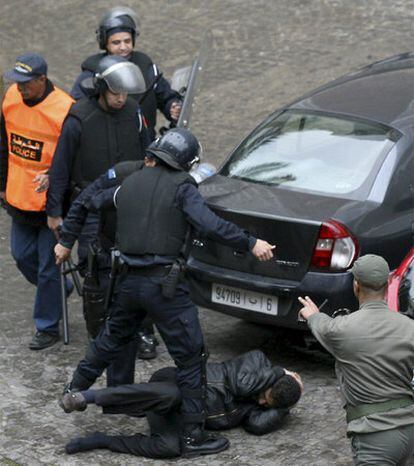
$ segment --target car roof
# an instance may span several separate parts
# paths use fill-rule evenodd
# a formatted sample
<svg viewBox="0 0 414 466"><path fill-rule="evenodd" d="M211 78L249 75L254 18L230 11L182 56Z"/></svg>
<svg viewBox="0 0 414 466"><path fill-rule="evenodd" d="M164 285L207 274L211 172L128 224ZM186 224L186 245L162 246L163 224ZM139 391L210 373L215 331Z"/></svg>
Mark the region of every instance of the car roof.
<svg viewBox="0 0 414 466"><path fill-rule="evenodd" d="M288 108L303 109L350 115L380 122L401 130L413 124L414 120L414 52L410 52L391 57L371 64L357 71L334 80L307 94L288 106Z"/></svg>

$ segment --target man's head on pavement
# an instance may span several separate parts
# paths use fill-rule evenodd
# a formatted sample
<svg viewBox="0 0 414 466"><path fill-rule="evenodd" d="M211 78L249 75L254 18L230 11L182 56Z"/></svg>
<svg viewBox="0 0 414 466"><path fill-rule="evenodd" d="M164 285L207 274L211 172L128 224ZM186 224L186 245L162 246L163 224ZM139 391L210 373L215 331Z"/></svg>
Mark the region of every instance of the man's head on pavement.
<svg viewBox="0 0 414 466"><path fill-rule="evenodd" d="M188 171L201 159L202 149L200 144L196 137L188 130L183 128L174 128L165 133L162 137L156 139L147 149L147 155L150 158L155 158L158 162L168 166L170 168L180 171Z"/></svg>
<svg viewBox="0 0 414 466"><path fill-rule="evenodd" d="M43 57L35 53L27 53L17 57L14 68L4 73L4 78L7 80L16 82L19 90L24 100L31 100L40 99L44 93L46 88L47 72L47 64Z"/></svg>
<svg viewBox="0 0 414 466"><path fill-rule="evenodd" d="M114 7L104 15L100 22L96 33L98 42L101 49L106 51L111 55L118 55L128 59L131 54L135 44L135 40L140 32L140 23L136 14L129 7Z"/></svg>
<svg viewBox="0 0 414 466"><path fill-rule="evenodd" d="M359 299L362 296L368 295L382 299L387 288L388 278L390 271L389 266L385 259L380 256L372 254L369 254L359 257L351 269L354 277L354 290L355 294Z"/></svg>
<svg viewBox="0 0 414 466"><path fill-rule="evenodd" d="M257 401L259 405L265 408L289 408L295 405L299 400L303 391L303 383L300 376L295 372L286 371L287 373L277 380L275 384L260 394Z"/></svg>

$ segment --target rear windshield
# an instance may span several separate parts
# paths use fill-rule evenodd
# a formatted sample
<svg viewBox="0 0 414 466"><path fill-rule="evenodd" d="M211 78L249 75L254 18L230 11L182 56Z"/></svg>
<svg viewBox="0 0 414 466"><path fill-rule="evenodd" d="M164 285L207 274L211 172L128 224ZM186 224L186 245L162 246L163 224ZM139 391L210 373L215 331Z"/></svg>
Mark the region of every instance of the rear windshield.
<svg viewBox="0 0 414 466"><path fill-rule="evenodd" d="M249 135L234 152L221 170L222 175L268 185L275 185L291 189L325 193L331 195L358 198L368 195L368 189L360 189L370 187L385 157L398 137L398 133L385 125L318 113L307 113L290 110L269 118Z"/></svg>

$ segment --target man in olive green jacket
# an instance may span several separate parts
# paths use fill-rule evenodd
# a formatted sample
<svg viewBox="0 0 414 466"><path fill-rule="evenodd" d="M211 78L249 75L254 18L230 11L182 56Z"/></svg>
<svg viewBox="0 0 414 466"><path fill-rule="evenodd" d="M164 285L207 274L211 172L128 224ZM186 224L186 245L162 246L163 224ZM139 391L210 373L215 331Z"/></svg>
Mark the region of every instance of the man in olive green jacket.
<svg viewBox="0 0 414 466"><path fill-rule="evenodd" d="M405 465L414 452L414 399L411 385L414 363L414 321L389 309L385 301L389 270L387 262L381 257L374 255L364 255L357 260L352 269L354 277L353 288L361 309L349 315L333 318L320 312L316 305L309 297L298 298L303 307L298 313L307 321L314 336L336 358L336 371L345 403L348 424L347 433L350 437L356 465Z"/></svg>

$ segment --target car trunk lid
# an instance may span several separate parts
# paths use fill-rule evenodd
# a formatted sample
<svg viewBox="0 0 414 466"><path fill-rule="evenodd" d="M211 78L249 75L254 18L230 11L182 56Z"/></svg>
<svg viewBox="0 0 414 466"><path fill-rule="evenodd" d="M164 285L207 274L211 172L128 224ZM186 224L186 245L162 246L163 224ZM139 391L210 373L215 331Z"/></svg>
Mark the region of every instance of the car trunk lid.
<svg viewBox="0 0 414 466"><path fill-rule="evenodd" d="M346 210L345 205L356 202L338 198L322 196L250 183L217 175L200 186L200 190L211 208L224 219L233 222L253 235L276 245L275 258L268 262L259 262L251 254L235 250L211 240L195 237L191 254L194 258L209 264L244 272L289 280L300 281L309 269L322 222L334 217L340 212Z"/></svg>

